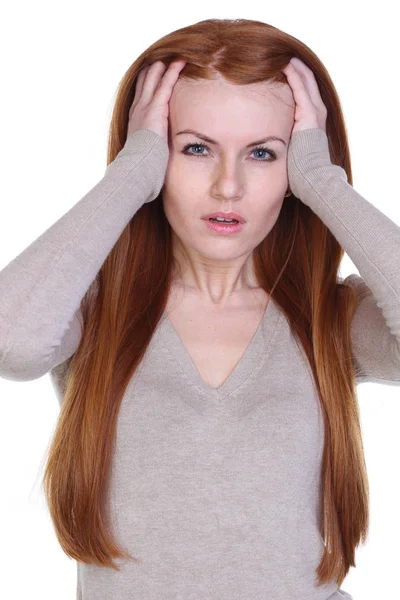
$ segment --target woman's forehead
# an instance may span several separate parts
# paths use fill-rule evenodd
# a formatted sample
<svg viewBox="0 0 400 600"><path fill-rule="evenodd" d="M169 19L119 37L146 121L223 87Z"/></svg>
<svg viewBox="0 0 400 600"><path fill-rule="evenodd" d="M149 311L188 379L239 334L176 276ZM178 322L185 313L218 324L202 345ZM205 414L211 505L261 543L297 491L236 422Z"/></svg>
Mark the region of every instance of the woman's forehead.
<svg viewBox="0 0 400 600"><path fill-rule="evenodd" d="M294 101L292 91L288 84L279 84L275 82L264 82L241 86L232 84L224 79L212 80L190 80L183 78L178 80L174 87L170 102L170 119L171 129L174 134L183 129L194 129L202 132L212 138L217 139L217 132L221 132L243 129L245 135L262 131L271 135L289 135L292 127L294 114Z"/></svg>

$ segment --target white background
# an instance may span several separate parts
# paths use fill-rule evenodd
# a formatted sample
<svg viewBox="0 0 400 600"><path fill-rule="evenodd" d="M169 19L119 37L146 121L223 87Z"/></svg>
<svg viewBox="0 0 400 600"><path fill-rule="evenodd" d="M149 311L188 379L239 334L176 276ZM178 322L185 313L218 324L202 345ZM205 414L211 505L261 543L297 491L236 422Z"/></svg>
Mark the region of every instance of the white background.
<svg viewBox="0 0 400 600"><path fill-rule="evenodd" d="M320 58L329 71L341 99L349 135L355 189L400 226L398 73L400 55L397 41L396 3L385 1L370 5L363 2L318 3L305 0L299 2L191 2L187 3L77 2L60 3L24 0L2 9L1 62L1 177L0 270L65 213L102 178L106 167L106 140L116 88L123 74L140 53L166 33L207 18L245 18L266 21L305 42ZM35 600L73 600L76 588L76 563L64 554L57 541L40 486L43 459L57 419L59 407L48 375L30 382L0 381L0 454L1 484L0 504L1 534L0 559L1 569L0 596L9 600L28 598ZM358 387L364 445L371 491L371 527L368 542L356 552L356 565L341 586L357 600L397 598L400 526L399 460L400 456L400 388L368 383ZM347 255L342 264L342 276L358 271Z"/></svg>

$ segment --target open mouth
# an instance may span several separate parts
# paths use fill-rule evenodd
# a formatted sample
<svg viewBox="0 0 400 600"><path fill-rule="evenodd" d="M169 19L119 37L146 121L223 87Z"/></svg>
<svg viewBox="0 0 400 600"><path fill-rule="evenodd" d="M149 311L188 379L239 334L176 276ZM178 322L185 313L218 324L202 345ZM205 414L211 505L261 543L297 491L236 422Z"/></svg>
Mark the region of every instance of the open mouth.
<svg viewBox="0 0 400 600"><path fill-rule="evenodd" d="M226 221L221 221L215 218L210 218L204 220L208 228L219 234L231 234L240 232L244 228L244 223L241 223L236 220Z"/></svg>
<svg viewBox="0 0 400 600"><path fill-rule="evenodd" d="M234 219L230 220L214 218L209 218L209 220L215 222L223 224L237 224L238 222L238 221Z"/></svg>

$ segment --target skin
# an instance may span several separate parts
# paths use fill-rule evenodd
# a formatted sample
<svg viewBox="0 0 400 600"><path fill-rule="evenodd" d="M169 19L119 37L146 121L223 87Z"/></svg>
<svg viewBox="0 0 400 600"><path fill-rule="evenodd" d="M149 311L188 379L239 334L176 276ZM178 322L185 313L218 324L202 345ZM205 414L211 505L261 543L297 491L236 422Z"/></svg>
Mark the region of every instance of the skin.
<svg viewBox="0 0 400 600"><path fill-rule="evenodd" d="M278 218L289 183L287 169L287 153L295 116L295 102L291 87L287 84L273 84L266 82L241 86L233 85L218 75L214 80L191 81L180 78L175 84L169 104L169 160L163 188L163 204L165 213L173 231L173 252L180 269L174 273L174 286L182 287L201 301L202 306L223 308L244 302L250 291L259 289L253 270L252 257L254 249L270 232ZM218 235L207 227L201 217L217 210L238 212L247 220L241 232L230 236ZM273 141L260 144L276 153L276 159L270 162L265 159L273 158L266 152L254 151L255 147L246 149L246 144L270 135L280 136L285 142ZM206 142L192 134L176 135L180 131L188 128L198 131L219 142L219 146ZM188 149L188 155L181 153L188 142L196 145ZM207 147L201 150L197 145L204 142Z"/></svg>

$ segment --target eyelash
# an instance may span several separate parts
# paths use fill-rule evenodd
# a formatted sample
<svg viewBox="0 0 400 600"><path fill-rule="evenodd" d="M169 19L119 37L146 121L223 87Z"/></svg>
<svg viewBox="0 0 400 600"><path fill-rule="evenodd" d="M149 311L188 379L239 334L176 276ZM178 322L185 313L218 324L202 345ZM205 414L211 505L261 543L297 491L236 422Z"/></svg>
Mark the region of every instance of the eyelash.
<svg viewBox="0 0 400 600"><path fill-rule="evenodd" d="M252 158L253 161L258 162L273 162L276 158L276 153L271 150L262 146L260 146L253 149L252 152L262 151L270 154L271 158L263 159L258 159ZM197 156L204 157L207 155L199 154L193 154L186 151L193 146L197 146L203 148L209 149L207 145L203 143L187 143L181 152L189 156Z"/></svg>

